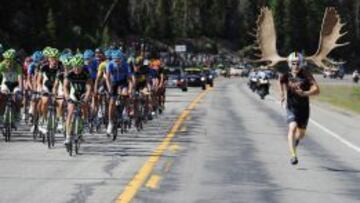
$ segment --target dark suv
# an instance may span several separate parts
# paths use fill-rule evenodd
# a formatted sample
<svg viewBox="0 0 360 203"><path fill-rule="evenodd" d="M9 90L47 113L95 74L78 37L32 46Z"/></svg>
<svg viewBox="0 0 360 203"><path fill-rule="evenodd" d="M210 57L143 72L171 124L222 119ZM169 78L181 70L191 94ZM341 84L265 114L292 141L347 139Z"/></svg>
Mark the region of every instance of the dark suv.
<svg viewBox="0 0 360 203"><path fill-rule="evenodd" d="M187 75L187 81L189 86L196 87L202 87L203 90L207 89L206 88L206 83L207 81L206 76L200 68L186 68L185 71Z"/></svg>
<svg viewBox="0 0 360 203"><path fill-rule="evenodd" d="M203 74L204 73L205 78L206 76L206 83L212 87L214 86L214 82L215 74L213 70L206 68L205 67Z"/></svg>

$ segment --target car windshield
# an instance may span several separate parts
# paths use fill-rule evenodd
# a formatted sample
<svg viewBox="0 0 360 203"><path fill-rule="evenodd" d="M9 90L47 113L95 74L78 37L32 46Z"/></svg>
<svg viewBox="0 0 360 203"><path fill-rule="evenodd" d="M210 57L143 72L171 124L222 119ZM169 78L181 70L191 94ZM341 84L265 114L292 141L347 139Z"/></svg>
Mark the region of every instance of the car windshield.
<svg viewBox="0 0 360 203"><path fill-rule="evenodd" d="M166 69L165 72L165 74L170 75L181 75L181 73L180 69Z"/></svg>
<svg viewBox="0 0 360 203"><path fill-rule="evenodd" d="M187 70L187 72L186 70L187 74L199 74L202 72L199 70Z"/></svg>

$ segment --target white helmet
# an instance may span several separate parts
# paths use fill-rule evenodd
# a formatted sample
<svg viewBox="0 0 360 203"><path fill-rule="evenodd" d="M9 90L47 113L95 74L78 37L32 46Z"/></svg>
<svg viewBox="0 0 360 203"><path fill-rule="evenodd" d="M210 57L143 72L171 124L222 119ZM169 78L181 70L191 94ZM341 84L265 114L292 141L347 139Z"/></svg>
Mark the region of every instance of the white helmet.
<svg viewBox="0 0 360 203"><path fill-rule="evenodd" d="M290 68L292 64L290 63L294 62L298 62L299 63L299 67L302 67L304 62L304 58L302 54L298 52L293 52L288 56L287 61Z"/></svg>

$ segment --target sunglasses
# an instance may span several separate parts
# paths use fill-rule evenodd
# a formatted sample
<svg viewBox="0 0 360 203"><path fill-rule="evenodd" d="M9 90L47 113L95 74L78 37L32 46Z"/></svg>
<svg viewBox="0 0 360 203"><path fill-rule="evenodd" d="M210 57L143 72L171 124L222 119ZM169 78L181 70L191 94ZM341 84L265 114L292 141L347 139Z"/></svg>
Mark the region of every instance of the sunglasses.
<svg viewBox="0 0 360 203"><path fill-rule="evenodd" d="M290 63L292 64L291 65L295 66L299 66L301 64L299 62L295 61L294 61Z"/></svg>

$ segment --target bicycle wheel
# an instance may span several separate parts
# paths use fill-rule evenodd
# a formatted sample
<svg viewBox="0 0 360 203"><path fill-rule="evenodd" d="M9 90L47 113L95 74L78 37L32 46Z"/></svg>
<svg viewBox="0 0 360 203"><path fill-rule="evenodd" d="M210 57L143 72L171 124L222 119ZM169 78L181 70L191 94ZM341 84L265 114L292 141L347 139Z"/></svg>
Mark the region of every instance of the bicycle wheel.
<svg viewBox="0 0 360 203"><path fill-rule="evenodd" d="M117 137L118 131L118 123L116 123L115 127L114 125L113 134L113 141L115 141Z"/></svg>
<svg viewBox="0 0 360 203"><path fill-rule="evenodd" d="M79 153L80 146L81 140L80 136L74 139L76 140L74 142L75 146L75 154L78 155Z"/></svg>
<svg viewBox="0 0 360 203"><path fill-rule="evenodd" d="M51 138L51 133L52 132L48 131L46 136L47 138L48 147L50 150L51 146L51 140L50 142Z"/></svg>
<svg viewBox="0 0 360 203"><path fill-rule="evenodd" d="M69 156L72 156L73 152L73 141L69 141L71 142L68 144L69 150L68 148Z"/></svg>
<svg viewBox="0 0 360 203"><path fill-rule="evenodd" d="M5 125L4 128L5 126L5 133L4 131L5 138L5 142L9 142L10 141L11 131L11 123L12 125L11 121L12 119L11 112L11 107L6 106L5 109L4 117L5 117L4 121Z"/></svg>
<svg viewBox="0 0 360 203"><path fill-rule="evenodd" d="M33 135L33 139L36 140L38 135L38 128L37 124L34 124L34 130Z"/></svg>
<svg viewBox="0 0 360 203"><path fill-rule="evenodd" d="M6 131L5 135L6 134L5 140L6 142L10 142L11 132L11 126L9 125L7 125L5 131Z"/></svg>

